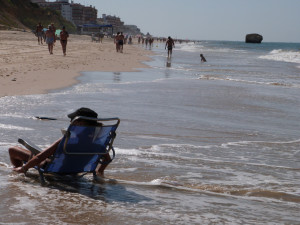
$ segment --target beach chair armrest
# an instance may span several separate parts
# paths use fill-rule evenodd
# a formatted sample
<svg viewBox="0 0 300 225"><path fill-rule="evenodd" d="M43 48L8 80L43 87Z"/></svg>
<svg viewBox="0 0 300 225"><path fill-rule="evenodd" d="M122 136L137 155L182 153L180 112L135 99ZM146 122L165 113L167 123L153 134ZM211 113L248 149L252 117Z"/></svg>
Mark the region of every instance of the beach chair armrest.
<svg viewBox="0 0 300 225"><path fill-rule="evenodd" d="M29 150L31 151L33 155L35 155L39 154L42 150L37 146L33 144L28 141L22 140L24 139L19 138L18 141L18 142L24 146Z"/></svg>
<svg viewBox="0 0 300 225"><path fill-rule="evenodd" d="M113 147L111 148L112 152L112 155L110 160L105 162L104 161L103 159L100 159L99 163L103 165L107 165L111 163L115 157L115 151Z"/></svg>
<svg viewBox="0 0 300 225"><path fill-rule="evenodd" d="M112 150L112 154L111 161L115 158L115 151L113 147L110 149Z"/></svg>

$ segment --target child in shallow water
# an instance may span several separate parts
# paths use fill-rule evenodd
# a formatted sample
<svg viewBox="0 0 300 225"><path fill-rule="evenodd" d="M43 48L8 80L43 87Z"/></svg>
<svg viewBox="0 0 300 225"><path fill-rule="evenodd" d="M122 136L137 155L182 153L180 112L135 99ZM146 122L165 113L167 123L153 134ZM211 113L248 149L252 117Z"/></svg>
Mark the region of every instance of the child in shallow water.
<svg viewBox="0 0 300 225"><path fill-rule="evenodd" d="M202 55L204 54L200 54L201 62L206 62L206 60L204 56Z"/></svg>

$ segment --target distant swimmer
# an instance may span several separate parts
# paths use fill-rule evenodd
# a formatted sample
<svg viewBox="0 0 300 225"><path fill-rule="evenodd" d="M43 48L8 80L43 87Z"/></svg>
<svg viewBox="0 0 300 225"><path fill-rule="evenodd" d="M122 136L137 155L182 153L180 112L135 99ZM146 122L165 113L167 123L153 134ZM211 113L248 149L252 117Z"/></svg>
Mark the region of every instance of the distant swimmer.
<svg viewBox="0 0 300 225"><path fill-rule="evenodd" d="M168 56L169 58L172 54L172 49L176 47L175 46L173 39L169 36L166 42L165 49L168 47Z"/></svg>
<svg viewBox="0 0 300 225"><path fill-rule="evenodd" d="M204 54L200 54L201 62L207 62L204 56L202 55Z"/></svg>

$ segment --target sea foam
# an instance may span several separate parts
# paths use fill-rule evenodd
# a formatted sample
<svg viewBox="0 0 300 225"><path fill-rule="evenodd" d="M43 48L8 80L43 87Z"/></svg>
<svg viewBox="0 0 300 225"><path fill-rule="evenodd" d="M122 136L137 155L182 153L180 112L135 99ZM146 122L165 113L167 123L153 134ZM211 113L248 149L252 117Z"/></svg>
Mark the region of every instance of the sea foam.
<svg viewBox="0 0 300 225"><path fill-rule="evenodd" d="M261 56L258 58L265 59L279 61L289 62L296 63L300 64L300 51L288 51L280 49L274 49L276 50L272 50L268 55Z"/></svg>
<svg viewBox="0 0 300 225"><path fill-rule="evenodd" d="M26 127L14 126L15 125L5 124L0 124L0 128L4 129L17 130L22 130L26 131L25 130L29 131L30 130L34 130L34 129Z"/></svg>

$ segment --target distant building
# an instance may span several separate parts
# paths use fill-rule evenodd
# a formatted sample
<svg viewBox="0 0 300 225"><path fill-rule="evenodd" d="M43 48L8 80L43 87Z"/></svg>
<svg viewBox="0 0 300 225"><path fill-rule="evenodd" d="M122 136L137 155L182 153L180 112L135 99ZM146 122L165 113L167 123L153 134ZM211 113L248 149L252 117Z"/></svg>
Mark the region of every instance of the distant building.
<svg viewBox="0 0 300 225"><path fill-rule="evenodd" d="M89 7L84 6L80 4L71 4L72 12L72 19L73 23L77 25L90 24L96 24L97 22L97 9L91 6Z"/></svg>
<svg viewBox="0 0 300 225"><path fill-rule="evenodd" d="M44 0L31 0L31 2L35 3L44 8L49 8L61 12L62 17L76 25L81 31L84 28L91 30L93 26L83 26L83 25L105 25L100 27L104 31L106 26L111 25L113 31L118 32L122 32L126 34L133 35L137 35L141 34L140 29L135 25L125 25L123 21L119 17L110 15L102 14L102 18L97 19L97 15L98 11L92 6L86 6L79 4L73 2L69 3L69 0L56 0L55 2L51 2ZM100 29L96 26L94 26L96 29Z"/></svg>
<svg viewBox="0 0 300 225"><path fill-rule="evenodd" d="M97 22L97 9L96 9L90 5L90 7L84 7L83 12L83 20L85 24L96 24Z"/></svg>
<svg viewBox="0 0 300 225"><path fill-rule="evenodd" d="M97 21L98 24L102 25L106 25L108 24L113 26L113 30L116 32L122 32L126 34L133 35L138 35L142 34L139 28L135 25L125 25L123 21L118 17L104 14L102 14L102 18L98 18Z"/></svg>
<svg viewBox="0 0 300 225"><path fill-rule="evenodd" d="M103 14L102 13L102 18L98 18L97 20L98 24L105 25L105 24L109 24L113 26L115 32L124 32L124 23L119 17Z"/></svg>
<svg viewBox="0 0 300 225"><path fill-rule="evenodd" d="M72 22L77 25L81 25L84 24L83 19L83 8L85 7L80 4L72 4Z"/></svg>
<svg viewBox="0 0 300 225"><path fill-rule="evenodd" d="M140 35L141 33L140 29L135 25L124 25L125 31L127 33L130 35Z"/></svg>
<svg viewBox="0 0 300 225"><path fill-rule="evenodd" d="M72 8L70 4L62 4L61 7L61 13L62 17L63 17L67 20L71 22L73 22L72 13Z"/></svg>
<svg viewBox="0 0 300 225"><path fill-rule="evenodd" d="M74 4L72 0L70 4L68 0L57 0L54 2L47 2L44 0L30 0L34 3L37 3L40 7L53 9L54 10L60 11L62 16L67 20L75 24L75 25L90 24L96 24L97 22L97 9L94 8L96 7L88 6L84 6L80 4Z"/></svg>

